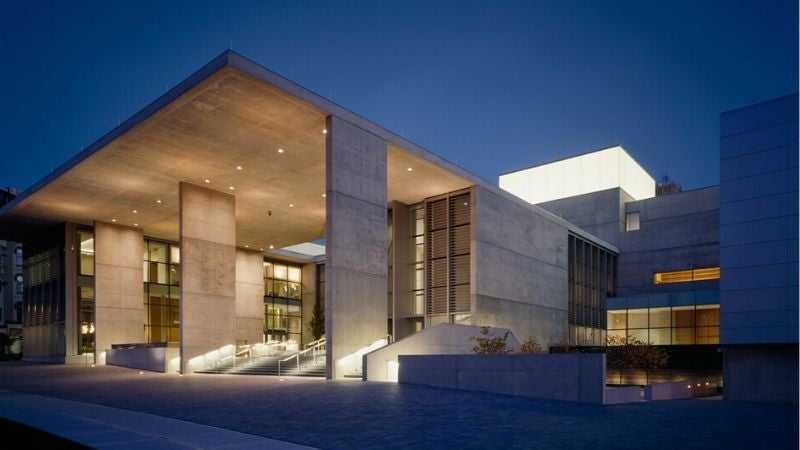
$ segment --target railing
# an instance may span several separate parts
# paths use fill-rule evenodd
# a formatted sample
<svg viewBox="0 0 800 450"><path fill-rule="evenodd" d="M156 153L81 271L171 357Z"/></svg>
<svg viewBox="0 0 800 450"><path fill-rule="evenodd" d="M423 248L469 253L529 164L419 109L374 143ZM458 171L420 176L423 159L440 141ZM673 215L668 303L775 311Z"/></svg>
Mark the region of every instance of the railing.
<svg viewBox="0 0 800 450"><path fill-rule="evenodd" d="M311 364L316 364L317 360L320 355L324 358L326 349L326 338L325 337L306 344L305 349L278 361L278 376L282 376L282 369L281 365L294 359L296 364L296 370L299 372L302 368L303 357L308 358L310 353Z"/></svg>
<svg viewBox="0 0 800 450"><path fill-rule="evenodd" d="M233 353L217 359L211 363L211 369L217 369L226 365L232 360L231 367L234 368L240 365L249 363L257 359L268 356L273 352L279 350L282 346L285 352L286 342L273 341L265 344L244 344L237 346ZM266 346L266 351L259 355L255 347L262 345Z"/></svg>

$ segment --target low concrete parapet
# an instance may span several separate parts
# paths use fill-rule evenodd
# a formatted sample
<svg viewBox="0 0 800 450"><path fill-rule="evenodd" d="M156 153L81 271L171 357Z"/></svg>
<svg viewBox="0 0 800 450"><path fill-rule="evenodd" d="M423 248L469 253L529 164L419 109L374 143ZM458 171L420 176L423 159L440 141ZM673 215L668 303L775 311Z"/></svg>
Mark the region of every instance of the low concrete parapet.
<svg viewBox="0 0 800 450"><path fill-rule="evenodd" d="M685 399L692 398L696 395L692 384L685 381L677 381L679 382L658 383L645 386L644 394L645 400L651 401L656 400L662 400Z"/></svg>
<svg viewBox="0 0 800 450"><path fill-rule="evenodd" d="M165 344L132 344L130 345L115 345L110 349L106 351L106 364L121 367L159 372L166 372L174 369L170 367L170 360L177 356L178 348L169 347Z"/></svg>
<svg viewBox="0 0 800 450"><path fill-rule="evenodd" d="M632 403L644 401L644 392L640 386L609 386L605 388L605 394L604 404L608 405L615 404Z"/></svg>
<svg viewBox="0 0 800 450"><path fill-rule="evenodd" d="M605 354L591 354L565 354L455 355L399 355L398 382L403 383L502 394L533 398L603 404L605 393Z"/></svg>

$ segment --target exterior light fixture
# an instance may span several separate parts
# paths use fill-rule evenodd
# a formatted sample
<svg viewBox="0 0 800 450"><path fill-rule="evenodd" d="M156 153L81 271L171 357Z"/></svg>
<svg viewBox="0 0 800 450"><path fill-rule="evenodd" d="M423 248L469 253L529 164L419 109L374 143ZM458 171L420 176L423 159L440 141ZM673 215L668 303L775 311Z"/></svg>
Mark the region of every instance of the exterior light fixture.
<svg viewBox="0 0 800 450"><path fill-rule="evenodd" d="M291 208L293 208L295 205L292 203L291 202L288 206Z"/></svg>
<svg viewBox="0 0 800 450"><path fill-rule="evenodd" d="M285 150L282 148L278 148L278 153L282 153L280 154L284 153Z"/></svg>
<svg viewBox="0 0 800 450"><path fill-rule="evenodd" d="M117 221L117 219L116 218L112 218L111 221L112 223L116 223Z"/></svg>
<svg viewBox="0 0 800 450"><path fill-rule="evenodd" d="M235 191L235 187L233 186L229 186L229 190L233 191L234 189Z"/></svg>
<svg viewBox="0 0 800 450"><path fill-rule="evenodd" d="M239 171L243 170L243 167L241 165L237 165L239 166L236 166L236 170Z"/></svg>
<svg viewBox="0 0 800 450"><path fill-rule="evenodd" d="M412 167L408 167L407 170L408 172L412 172L413 170L413 168Z"/></svg>
<svg viewBox="0 0 800 450"><path fill-rule="evenodd" d="M245 248L249 248L249 245L245 245Z"/></svg>
<svg viewBox="0 0 800 450"><path fill-rule="evenodd" d="M322 134L327 134L328 130L327 132L327 129L323 129L322 132Z"/></svg>
<svg viewBox="0 0 800 450"><path fill-rule="evenodd" d="M269 249L274 249L274 245L269 245Z"/></svg>
<svg viewBox="0 0 800 450"><path fill-rule="evenodd" d="M140 225L138 223L134 223L133 225L134 227L138 227Z"/></svg>
<svg viewBox="0 0 800 450"><path fill-rule="evenodd" d="M259 248L259 250L263 252L264 250L264 248Z"/></svg>
<svg viewBox="0 0 800 450"><path fill-rule="evenodd" d="M134 209L132 211L133 214L137 214L138 212L138 210Z"/></svg>
<svg viewBox="0 0 800 450"><path fill-rule="evenodd" d="M211 180L207 178L205 180L204 178L204 183L209 184L211 183Z"/></svg>
<svg viewBox="0 0 800 450"><path fill-rule="evenodd" d="M162 204L162 200L158 199L156 201L157 204Z"/></svg>
<svg viewBox="0 0 800 450"><path fill-rule="evenodd" d="M322 193L324 194L321 194L322 198L326 198L326 193Z"/></svg>

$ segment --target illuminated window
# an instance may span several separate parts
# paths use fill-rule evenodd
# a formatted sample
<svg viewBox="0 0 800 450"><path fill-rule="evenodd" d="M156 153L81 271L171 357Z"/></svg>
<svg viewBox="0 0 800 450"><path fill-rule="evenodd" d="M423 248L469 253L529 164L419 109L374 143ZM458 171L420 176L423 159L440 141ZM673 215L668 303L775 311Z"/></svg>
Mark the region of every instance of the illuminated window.
<svg viewBox="0 0 800 450"><path fill-rule="evenodd" d="M625 223L626 225L626 231L636 231L640 229L640 212L632 212L626 214L626 219Z"/></svg>
<svg viewBox="0 0 800 450"><path fill-rule="evenodd" d="M690 269L677 271L665 272L658 272L654 274L653 280L654 284L663 284L682 283L698 281L715 280L720 278L720 267L710 267L708 268Z"/></svg>

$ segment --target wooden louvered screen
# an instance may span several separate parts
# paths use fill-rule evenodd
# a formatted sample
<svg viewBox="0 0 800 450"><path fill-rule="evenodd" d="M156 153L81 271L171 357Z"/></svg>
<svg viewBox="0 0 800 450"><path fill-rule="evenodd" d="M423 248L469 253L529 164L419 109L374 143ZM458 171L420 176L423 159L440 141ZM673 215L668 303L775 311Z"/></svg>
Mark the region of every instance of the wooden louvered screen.
<svg viewBox="0 0 800 450"><path fill-rule="evenodd" d="M461 192L426 202L426 280L427 302L426 311L429 316L447 316L447 321L451 321L454 314L470 313L470 296L469 292L470 274L471 196L470 192Z"/></svg>

